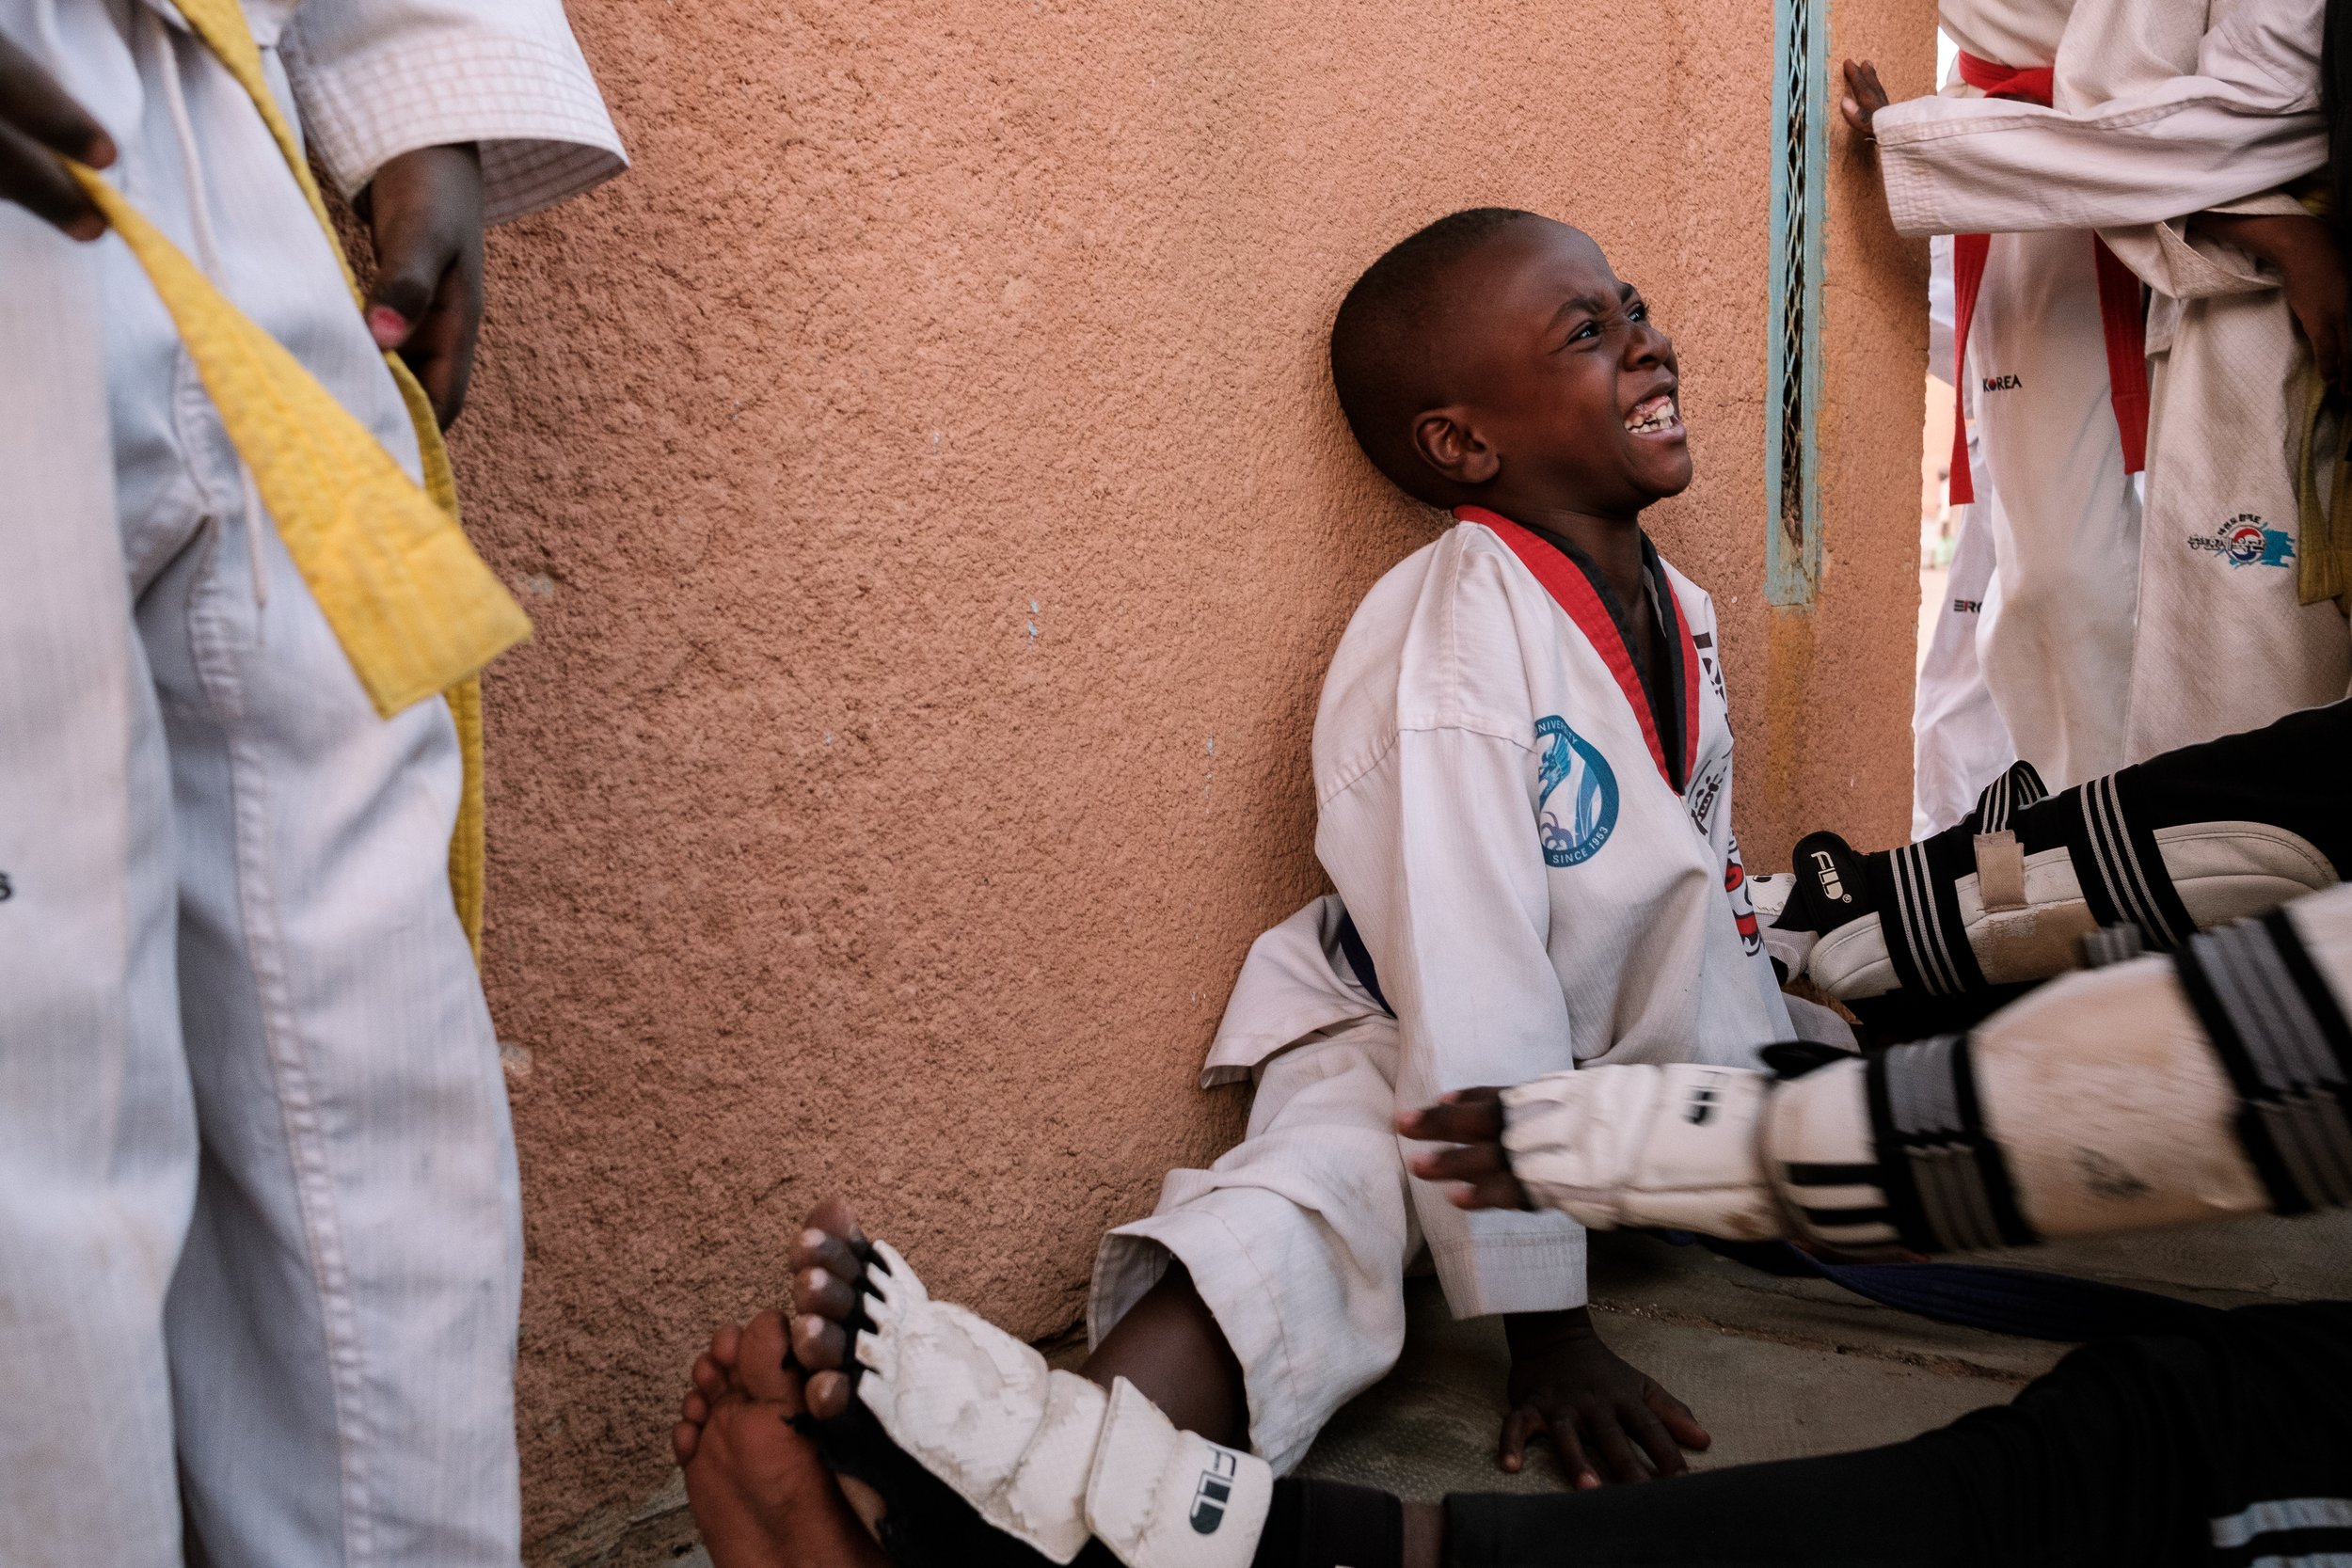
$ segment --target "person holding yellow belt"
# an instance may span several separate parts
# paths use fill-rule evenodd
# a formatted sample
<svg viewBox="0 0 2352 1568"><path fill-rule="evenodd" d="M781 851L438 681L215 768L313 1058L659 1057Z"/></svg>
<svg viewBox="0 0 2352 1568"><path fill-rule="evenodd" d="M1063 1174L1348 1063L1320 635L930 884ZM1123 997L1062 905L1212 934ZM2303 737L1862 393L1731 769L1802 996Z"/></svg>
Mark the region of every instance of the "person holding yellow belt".
<svg viewBox="0 0 2352 1568"><path fill-rule="evenodd" d="M477 669L528 625L460 532L438 430L460 407L481 308L483 228L579 193L626 166L619 141L556 0L0 0L0 1561L46 1565L510 1568L520 1557L512 1395L521 1252L516 1164L497 1048L469 944L480 895ZM306 165L315 159L372 227L381 270L371 295L356 295Z"/></svg>

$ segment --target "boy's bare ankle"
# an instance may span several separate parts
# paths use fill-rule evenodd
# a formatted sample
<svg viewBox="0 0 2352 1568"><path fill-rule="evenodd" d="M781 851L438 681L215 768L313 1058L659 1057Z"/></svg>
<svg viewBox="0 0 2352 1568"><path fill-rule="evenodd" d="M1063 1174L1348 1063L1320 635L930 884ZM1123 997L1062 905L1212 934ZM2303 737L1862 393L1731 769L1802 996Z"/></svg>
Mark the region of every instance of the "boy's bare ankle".
<svg viewBox="0 0 2352 1568"><path fill-rule="evenodd" d="M1440 1504L1409 1502L1404 1503L1404 1529L1403 1568L1443 1568L1443 1510Z"/></svg>

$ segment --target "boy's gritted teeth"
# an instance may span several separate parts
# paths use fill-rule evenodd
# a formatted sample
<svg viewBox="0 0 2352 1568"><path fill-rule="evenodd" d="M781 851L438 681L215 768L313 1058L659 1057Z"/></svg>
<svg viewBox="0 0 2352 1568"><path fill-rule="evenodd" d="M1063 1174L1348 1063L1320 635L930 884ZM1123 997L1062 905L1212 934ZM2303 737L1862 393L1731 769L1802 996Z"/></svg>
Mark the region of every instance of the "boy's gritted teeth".
<svg viewBox="0 0 2352 1568"><path fill-rule="evenodd" d="M1670 394L1660 394L1640 402L1626 418L1625 428L1630 434L1641 436L1669 434L1680 429L1680 422L1675 398Z"/></svg>

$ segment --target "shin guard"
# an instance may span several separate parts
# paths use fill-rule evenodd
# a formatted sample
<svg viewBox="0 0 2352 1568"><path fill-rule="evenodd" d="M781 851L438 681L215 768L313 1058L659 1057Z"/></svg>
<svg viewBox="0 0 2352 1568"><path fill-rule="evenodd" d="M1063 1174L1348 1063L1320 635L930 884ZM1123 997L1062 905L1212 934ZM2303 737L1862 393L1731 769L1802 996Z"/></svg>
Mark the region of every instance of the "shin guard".
<svg viewBox="0 0 2352 1568"><path fill-rule="evenodd" d="M1505 1092L1505 1152L1530 1196L1593 1227L1655 1224L1741 1240L1787 1234L1845 1255L1966 1250L2209 1222L2265 1211L2291 1214L2352 1203L2352 888L2333 888L2256 919L2189 937L2179 955L2144 957L2055 982L1995 1013L1969 1033L1899 1045L1866 1057L1817 1057L1796 1077L1714 1068L1597 1067L1549 1076Z"/></svg>
<svg viewBox="0 0 2352 1568"><path fill-rule="evenodd" d="M2083 966L2086 938L2119 928L2149 951L2174 952L2195 932L2275 909L2291 898L2335 884L2352 857L2352 816L2338 806L2352 704L2291 716L2265 730L2169 754L2045 799L2030 768L2021 763L1988 790L1971 818L1946 832L1886 853L1861 855L1834 834L1815 833L1796 846L1793 888L1768 942L1785 957L1798 956L1814 983L1869 1018L1873 1001L1985 997Z"/></svg>

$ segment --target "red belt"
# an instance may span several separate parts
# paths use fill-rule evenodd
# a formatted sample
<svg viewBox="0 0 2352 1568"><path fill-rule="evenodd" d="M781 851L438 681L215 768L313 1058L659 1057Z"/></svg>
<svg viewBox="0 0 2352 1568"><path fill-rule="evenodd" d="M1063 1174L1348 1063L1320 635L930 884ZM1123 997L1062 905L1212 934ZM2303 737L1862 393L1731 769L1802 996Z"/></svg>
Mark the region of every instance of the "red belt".
<svg viewBox="0 0 2352 1568"><path fill-rule="evenodd" d="M2110 379L2111 400L2127 474L2143 469L2149 407L2145 368L2144 316L2140 280L2093 234L2095 275ZM1989 233L1955 235L1953 253L1956 417L1948 495L1954 504L1975 500L1967 455L1964 388L1966 344L1989 250ZM1963 53L1958 56L1961 77L1991 97L2052 105L2053 73L2051 68L2014 69Z"/></svg>

